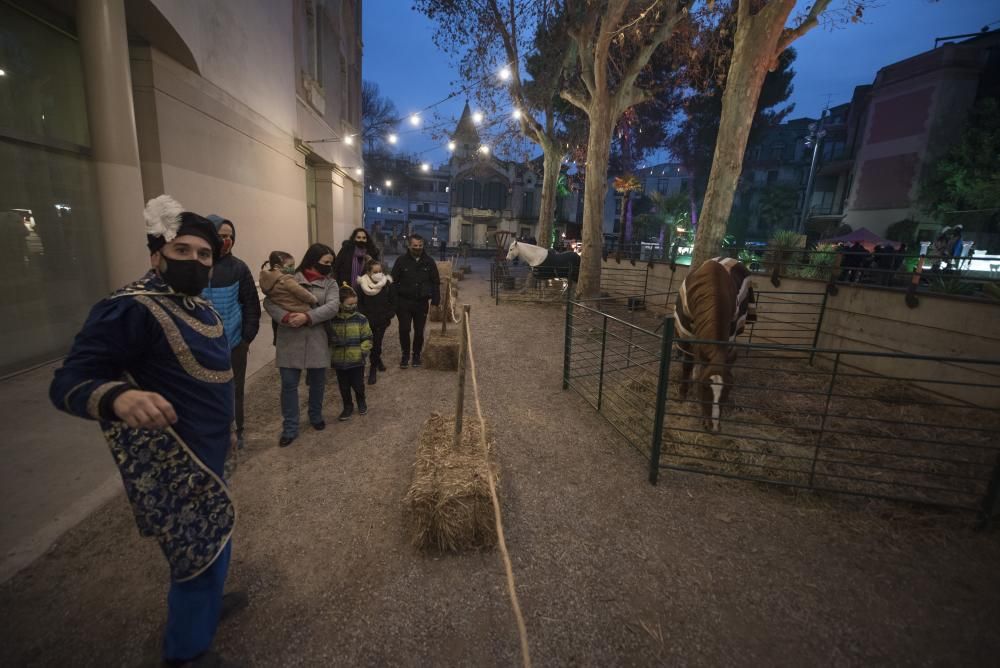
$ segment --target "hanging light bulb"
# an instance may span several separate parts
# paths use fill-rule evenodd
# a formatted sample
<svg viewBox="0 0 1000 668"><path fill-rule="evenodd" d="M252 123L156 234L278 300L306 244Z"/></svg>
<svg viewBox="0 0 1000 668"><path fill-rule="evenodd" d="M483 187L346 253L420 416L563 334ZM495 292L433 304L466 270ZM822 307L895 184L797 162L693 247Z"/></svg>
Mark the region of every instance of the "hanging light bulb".
<svg viewBox="0 0 1000 668"><path fill-rule="evenodd" d="M419 126L420 124L420 118L418 114L412 114L410 117L410 123L414 126Z"/></svg>
<svg viewBox="0 0 1000 668"><path fill-rule="evenodd" d="M388 138L388 142L391 144L395 145L398 141L398 137L397 135L393 133L394 134L389 134Z"/></svg>
<svg viewBox="0 0 1000 668"><path fill-rule="evenodd" d="M479 150L482 154L487 155L489 154L490 150L489 146L485 145L480 145Z"/></svg>
<svg viewBox="0 0 1000 668"><path fill-rule="evenodd" d="M347 145L353 145L354 141L353 136L349 135L348 135L344 137L344 143Z"/></svg>
<svg viewBox="0 0 1000 668"><path fill-rule="evenodd" d="M391 188L392 186L392 181L390 180L386 180L385 183L385 187L387 188Z"/></svg>
<svg viewBox="0 0 1000 668"><path fill-rule="evenodd" d="M484 118L482 113L478 111L472 114L472 119L474 123L478 125L478 124L482 123L483 119Z"/></svg>
<svg viewBox="0 0 1000 668"><path fill-rule="evenodd" d="M355 168L355 172L356 176L361 176L363 172L364 171L360 168Z"/></svg>
<svg viewBox="0 0 1000 668"><path fill-rule="evenodd" d="M426 173L430 171L430 165L427 163L423 163L421 166L421 171Z"/></svg>
<svg viewBox="0 0 1000 668"><path fill-rule="evenodd" d="M449 141L447 147L449 151L454 151L456 147L456 143L453 141Z"/></svg>
<svg viewBox="0 0 1000 668"><path fill-rule="evenodd" d="M513 118L517 120L521 118L522 114L521 110L516 108L515 108L512 113Z"/></svg>
<svg viewBox="0 0 1000 668"><path fill-rule="evenodd" d="M510 79L512 75L510 68L505 65L499 72L499 77L502 81L506 81Z"/></svg>

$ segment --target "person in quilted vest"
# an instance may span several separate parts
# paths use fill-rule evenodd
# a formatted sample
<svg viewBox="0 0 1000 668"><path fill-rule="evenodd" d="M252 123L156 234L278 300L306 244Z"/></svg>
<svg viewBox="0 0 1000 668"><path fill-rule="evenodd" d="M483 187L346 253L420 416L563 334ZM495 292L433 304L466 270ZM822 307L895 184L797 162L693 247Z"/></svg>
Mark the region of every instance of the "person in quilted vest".
<svg viewBox="0 0 1000 668"><path fill-rule="evenodd" d="M357 402L359 415L365 415L368 410L366 400L364 380L364 369L367 358L372 348L372 331L367 318L358 311L358 298L353 288L345 284L339 290L340 307L338 313L331 321L330 333L331 351L331 366L335 369L344 407L338 419L343 422L351 418L354 410L352 398L352 389Z"/></svg>
<svg viewBox="0 0 1000 668"><path fill-rule="evenodd" d="M221 256L213 271L209 287L202 293L202 297L210 302L222 317L227 341L231 351L231 360L234 376L237 436L239 448L243 447L244 411L244 390L249 346L257 335L261 314L260 301L252 273L246 264L231 253L236 240L235 223L212 213L207 217L215 226L223 243Z"/></svg>

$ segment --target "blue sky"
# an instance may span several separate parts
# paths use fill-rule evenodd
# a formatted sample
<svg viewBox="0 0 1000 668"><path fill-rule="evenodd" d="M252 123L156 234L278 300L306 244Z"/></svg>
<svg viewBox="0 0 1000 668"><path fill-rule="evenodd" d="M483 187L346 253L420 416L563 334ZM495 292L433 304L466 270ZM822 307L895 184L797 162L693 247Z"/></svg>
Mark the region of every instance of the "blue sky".
<svg viewBox="0 0 1000 668"><path fill-rule="evenodd" d="M1000 29L1000 3L989 0L875 0L882 6L869 9L863 23L833 30L817 28L795 43L798 55L792 100L796 105L794 116L817 116L829 99L834 104L848 101L855 86L870 83L881 67L932 48L936 37L975 32L988 23ZM401 114L412 113L440 100L462 85L448 56L436 48L432 40L434 25L422 15L412 10L411 0L370 0L364 3L363 28L364 46L363 77L378 84L384 94L392 98ZM422 153L422 157L434 163L447 159L447 151L426 133L413 130L407 123L400 127L399 151ZM437 107L437 113L457 119L464 103L464 96ZM802 6L809 4L808 0L799 0ZM834 0L833 7L839 6L841 0Z"/></svg>

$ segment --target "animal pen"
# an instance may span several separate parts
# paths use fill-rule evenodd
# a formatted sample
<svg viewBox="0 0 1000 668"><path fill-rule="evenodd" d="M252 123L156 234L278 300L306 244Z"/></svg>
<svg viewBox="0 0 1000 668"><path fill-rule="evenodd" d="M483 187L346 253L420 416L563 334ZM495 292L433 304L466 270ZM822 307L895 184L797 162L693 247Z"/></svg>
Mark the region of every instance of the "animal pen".
<svg viewBox="0 0 1000 668"><path fill-rule="evenodd" d="M546 303L547 302L564 303L570 297L566 279L560 278L541 278L532 273L532 268L523 262L516 264L503 260L497 260L491 264L490 284L491 294L498 306L501 301ZM601 281L602 293L610 296L645 295L648 286L649 270L646 265L634 266L626 264L603 269Z"/></svg>
<svg viewBox="0 0 1000 668"><path fill-rule="evenodd" d="M566 301L563 389L573 388L649 461L648 479L655 484L663 470L694 472L793 487L932 505L976 512L983 523L995 515L1000 484L1000 361L823 348L818 346L827 300L826 293L757 292L756 316L736 342L690 341L702 345L732 345L735 354L729 404L723 407L719 434L704 430L701 407L706 402L693 381L685 399L681 397L681 363L673 353L677 338L672 314L664 317L675 293ZM663 308L660 315L631 308L639 301Z"/></svg>

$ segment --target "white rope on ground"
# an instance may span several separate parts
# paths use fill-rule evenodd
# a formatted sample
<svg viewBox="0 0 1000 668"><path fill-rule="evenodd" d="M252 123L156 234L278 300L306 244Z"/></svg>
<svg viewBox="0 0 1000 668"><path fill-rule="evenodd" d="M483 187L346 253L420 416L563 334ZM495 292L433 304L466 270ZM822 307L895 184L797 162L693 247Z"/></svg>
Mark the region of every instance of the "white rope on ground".
<svg viewBox="0 0 1000 668"><path fill-rule="evenodd" d="M493 473L489 465L488 445L486 439L486 427L481 408L472 343L471 329L468 316L463 324L466 330L466 348L468 356L477 416L480 424L480 441L486 461L487 478L493 507L499 546L506 573L507 587L518 629L522 656L522 663L525 668L531 668L531 661L526 627L516 591L516 585L511 562L504 535L499 501L497 496Z"/></svg>

